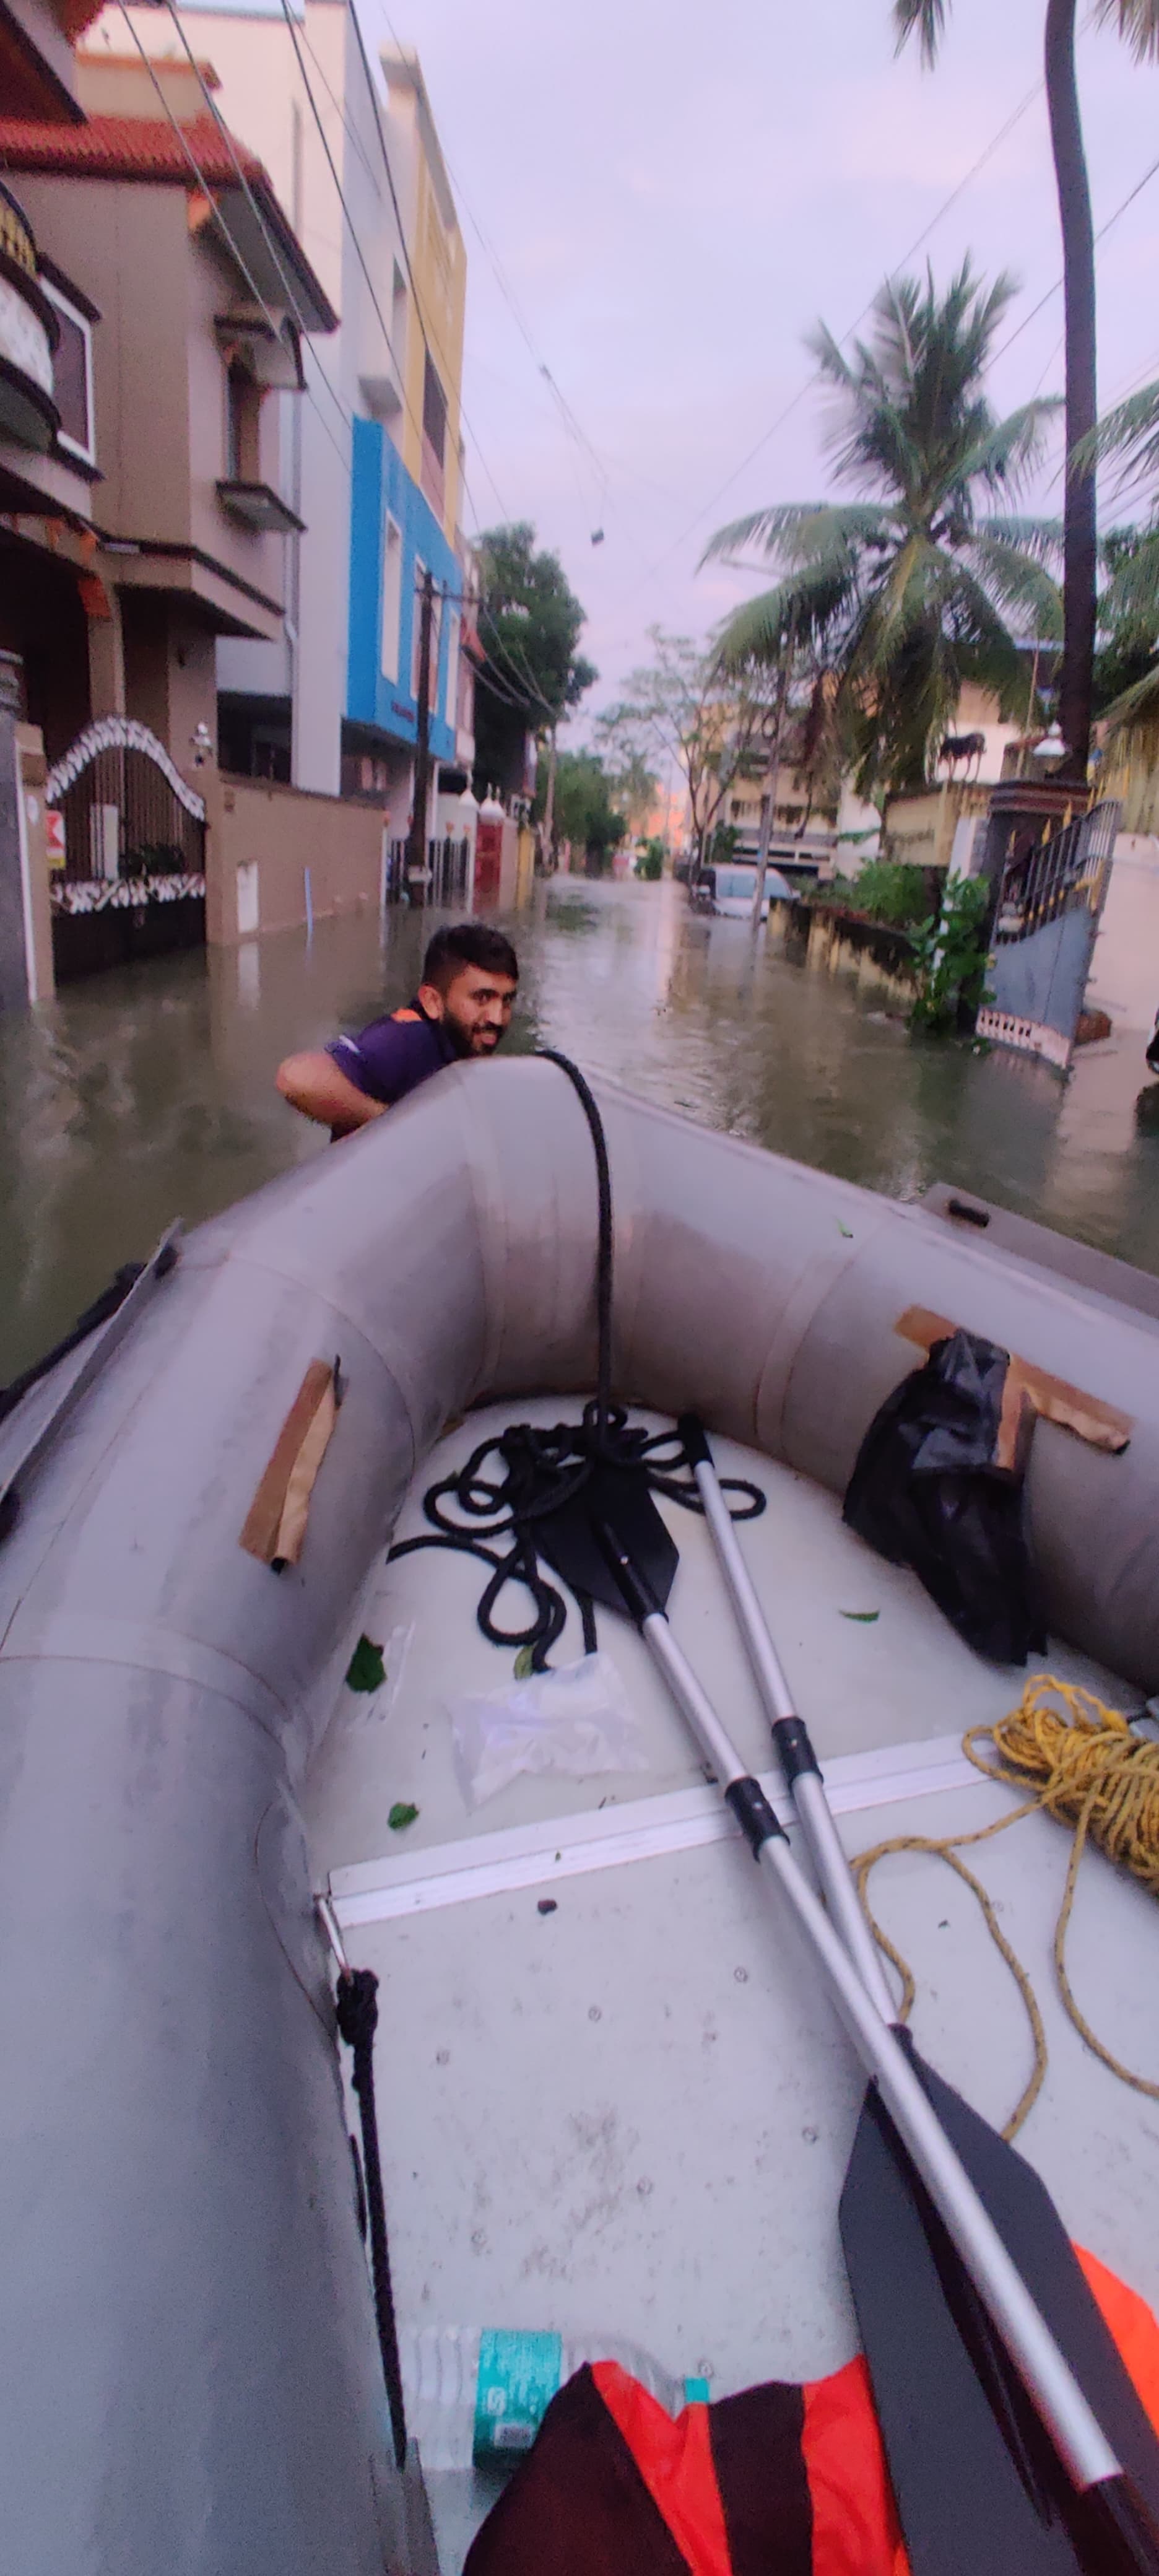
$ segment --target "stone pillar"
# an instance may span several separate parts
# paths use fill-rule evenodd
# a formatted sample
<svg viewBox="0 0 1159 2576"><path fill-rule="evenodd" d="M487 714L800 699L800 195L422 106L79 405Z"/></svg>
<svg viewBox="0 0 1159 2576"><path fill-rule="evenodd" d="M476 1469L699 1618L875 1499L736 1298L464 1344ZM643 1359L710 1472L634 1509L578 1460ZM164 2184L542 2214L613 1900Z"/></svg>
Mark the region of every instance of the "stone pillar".
<svg viewBox="0 0 1159 2576"><path fill-rule="evenodd" d="M22 794L16 739L22 704L22 664L19 656L0 650L0 1009L21 1008L29 1001L29 963L26 927L27 899L21 803Z"/></svg>
<svg viewBox="0 0 1159 2576"><path fill-rule="evenodd" d="M29 948L27 960L28 998L35 1003L52 999L55 986L45 792L48 770L40 728L23 723L15 729L18 782L23 801L23 857L25 890L25 933Z"/></svg>
<svg viewBox="0 0 1159 2576"><path fill-rule="evenodd" d="M82 575L78 587L88 622L90 705L92 719L126 712L124 648L119 594L94 573Z"/></svg>

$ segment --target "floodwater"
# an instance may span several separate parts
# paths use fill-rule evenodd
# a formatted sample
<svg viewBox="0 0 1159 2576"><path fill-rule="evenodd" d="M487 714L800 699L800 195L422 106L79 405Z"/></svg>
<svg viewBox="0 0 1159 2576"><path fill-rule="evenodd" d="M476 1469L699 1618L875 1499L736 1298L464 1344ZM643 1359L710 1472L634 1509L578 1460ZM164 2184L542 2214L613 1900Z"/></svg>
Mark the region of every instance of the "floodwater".
<svg viewBox="0 0 1159 2576"><path fill-rule="evenodd" d="M1159 1273L1159 1082L1148 1078L1138 1031L1081 1056L1067 1082L1045 1065L949 1040L915 1040L847 975L794 964L738 922L691 917L681 887L559 880L537 889L532 909L505 924L518 943L524 974L513 1047L558 1046L581 1064L700 1121L906 1199L943 1178ZM382 925L352 919L208 954L185 955L74 985L36 1013L0 1016L0 1384L54 1340L124 1261L144 1257L174 1215L193 1224L324 1145L324 1139L283 1104L272 1086L279 1058L408 998L434 916L391 910Z"/></svg>

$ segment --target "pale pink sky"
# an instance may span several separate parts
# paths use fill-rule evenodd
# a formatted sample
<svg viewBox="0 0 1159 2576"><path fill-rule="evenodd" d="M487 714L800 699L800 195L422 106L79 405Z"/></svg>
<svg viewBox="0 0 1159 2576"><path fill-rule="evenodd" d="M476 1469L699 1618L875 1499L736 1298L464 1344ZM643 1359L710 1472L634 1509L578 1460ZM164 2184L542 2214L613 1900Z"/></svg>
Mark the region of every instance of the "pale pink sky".
<svg viewBox="0 0 1159 2576"><path fill-rule="evenodd" d="M780 1L582 0L582 9L511 0L465 9L463 0L388 0L394 29L419 51L459 196L469 259L469 480L478 518L533 517L591 612L586 646L601 669L592 709L642 651L649 622L704 632L740 586L728 573L694 571L710 528L765 500L797 500L825 488L817 395L810 393L723 495L718 490L810 374L800 336L817 313L842 333L1040 77L1043 0L958 0L938 73L893 55L887 0ZM1044 98L1038 93L926 245L940 277L969 249L987 274L1009 264L1023 283L1012 326L1060 273ZM1078 55L1097 225L1159 155L1159 71L1138 69L1113 33L1086 31ZM1159 359L1159 177L1100 244L1100 399L1110 400ZM1061 387L1061 296L1055 296L993 369L998 407ZM483 228L534 342L600 462L568 435L470 219ZM369 37L387 36L382 0L360 0Z"/></svg>
<svg viewBox="0 0 1159 2576"><path fill-rule="evenodd" d="M722 571L695 572L711 528L766 499L808 498L826 487L817 396L809 393L725 492L718 491L808 377L801 334L820 313L840 335L1040 78L1043 0L958 0L938 71L893 56L887 0L714 0L589 0L569 8L544 0L387 0L394 32L418 48L458 194L470 265L467 356L468 474L478 520L528 516L562 560L591 617L586 644L601 671L593 711L642 652L649 622L703 634L742 585ZM1059 275L1060 259L1044 100L1040 92L933 231L927 250L941 279L968 249L986 273L1010 266L1023 284L1010 329ZM1080 42L1080 72L1096 227L1159 156L1159 70L1138 68L1113 33L1086 31ZM1099 245L1101 402L1159 366L1159 175ZM1001 409L1061 385L1062 298L1057 294L996 365L991 396ZM481 225L530 334L597 457L568 433L480 241ZM360 0L367 36L376 48L390 32L382 0Z"/></svg>

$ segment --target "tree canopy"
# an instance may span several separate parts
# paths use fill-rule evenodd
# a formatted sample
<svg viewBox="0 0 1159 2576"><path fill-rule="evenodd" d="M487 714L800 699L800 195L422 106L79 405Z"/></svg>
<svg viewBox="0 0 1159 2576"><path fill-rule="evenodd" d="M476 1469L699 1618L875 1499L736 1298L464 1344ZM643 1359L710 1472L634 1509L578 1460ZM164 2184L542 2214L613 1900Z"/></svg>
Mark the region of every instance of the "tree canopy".
<svg viewBox="0 0 1159 2576"><path fill-rule="evenodd" d="M718 643L717 668L732 679L779 662L792 638L831 679L827 713L864 795L921 786L931 773L966 680L991 690L1006 715L1024 714L1026 682L1016 634L1055 638L1061 631L1061 597L1047 564L1058 532L1016 515L983 512L984 502L1010 501L1038 458L1054 400L1032 400L1000 422L984 397L984 373L996 329L1014 290L1004 275L987 288L966 261L941 295L932 278L890 280L876 298L871 342L857 341L848 360L824 323L808 341L833 400L828 440L837 482L856 487L858 499L772 504L717 532L706 553L718 557L756 546L782 573L775 587L745 604L727 621Z"/></svg>
<svg viewBox="0 0 1159 2576"><path fill-rule="evenodd" d="M577 648L586 613L570 587L556 553L536 548L536 532L530 523L520 522L486 532L477 542L482 581L478 634L486 661L476 679L476 779L484 787L514 788L522 784L524 739L529 731L537 735L555 726L578 702L599 675Z"/></svg>
<svg viewBox="0 0 1159 2576"><path fill-rule="evenodd" d="M1117 494L1136 493L1148 503L1148 515L1141 525L1116 527L1107 532L1100 545L1100 564L1104 579L1099 601L1099 626L1102 642L1095 663L1095 708L1115 730L1142 731L1151 739L1159 730L1159 382L1151 382L1106 414L1088 444L1089 462L1115 460L1119 468Z"/></svg>
<svg viewBox="0 0 1159 2576"><path fill-rule="evenodd" d="M558 754L554 795L555 838L567 841L584 853L590 867L601 872L611 852L623 842L628 829L627 817L614 803L614 785L598 755L591 751L562 751ZM541 752L536 802L539 813L543 812L546 794L547 757Z"/></svg>
<svg viewBox="0 0 1159 2576"><path fill-rule="evenodd" d="M1096 295L1095 238L1083 142L1075 47L1077 0L1048 0L1044 21L1044 81L1063 253L1066 468L1063 489L1063 636L1056 714L1066 748L1060 772L1084 783L1088 769L1098 611L1099 548L1097 538L1095 471L1090 449L1096 430ZM1114 24L1139 61L1159 56L1159 0L1093 0L1089 20ZM898 51L916 34L926 66L934 65L949 14L951 0L892 0Z"/></svg>
<svg viewBox="0 0 1159 2576"><path fill-rule="evenodd" d="M655 626L649 629L654 659L629 673L623 684L623 695L597 718L594 729L596 743L613 773L623 776L626 764L673 757L686 780L693 833L702 850L723 812L730 789L739 778L764 774L774 722L775 679L756 665L737 677L724 674L714 654L691 640Z"/></svg>

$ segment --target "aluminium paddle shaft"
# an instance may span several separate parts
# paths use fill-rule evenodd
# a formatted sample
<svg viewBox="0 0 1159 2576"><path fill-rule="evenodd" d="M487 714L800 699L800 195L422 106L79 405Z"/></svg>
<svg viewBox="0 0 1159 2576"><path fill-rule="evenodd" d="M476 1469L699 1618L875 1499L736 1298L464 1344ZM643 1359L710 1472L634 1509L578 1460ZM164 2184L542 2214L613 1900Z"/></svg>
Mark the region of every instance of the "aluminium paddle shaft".
<svg viewBox="0 0 1159 2576"><path fill-rule="evenodd" d="M827 1798L807 1731L799 1716L735 1532L733 1521L718 1480L704 1429L696 1415L684 1415L678 1427L742 1633L759 1694L769 1720L775 1746L830 1913L867 1990L887 2023L896 2021L895 2007L878 1948L867 1923Z"/></svg>
<svg viewBox="0 0 1159 2576"><path fill-rule="evenodd" d="M827 1912L804 1876L760 1784L747 1770L648 1586L608 1522L602 1522L596 1534L632 1616L760 1865L777 1882L829 1987L839 2013L927 2192L1076 2489L1099 2497L1130 2566L1159 2570L1159 2551L1153 2525L934 2111L890 2023L873 2000Z"/></svg>

